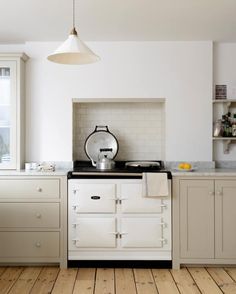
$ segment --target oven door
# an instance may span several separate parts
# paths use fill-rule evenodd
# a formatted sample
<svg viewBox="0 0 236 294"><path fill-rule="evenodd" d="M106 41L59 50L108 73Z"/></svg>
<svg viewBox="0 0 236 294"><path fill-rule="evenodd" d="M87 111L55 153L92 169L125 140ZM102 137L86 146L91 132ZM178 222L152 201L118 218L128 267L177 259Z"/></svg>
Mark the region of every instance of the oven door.
<svg viewBox="0 0 236 294"><path fill-rule="evenodd" d="M111 183L93 183L91 186L91 183L86 183L80 180L70 180L69 190L69 194L70 204L73 211L78 214L83 213L115 213L116 209L116 185Z"/></svg>

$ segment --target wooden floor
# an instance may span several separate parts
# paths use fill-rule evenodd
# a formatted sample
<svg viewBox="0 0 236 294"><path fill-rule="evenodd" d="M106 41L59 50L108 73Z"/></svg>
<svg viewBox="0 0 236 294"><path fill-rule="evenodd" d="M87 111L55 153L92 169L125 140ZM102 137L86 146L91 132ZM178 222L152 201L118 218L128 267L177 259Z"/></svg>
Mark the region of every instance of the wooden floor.
<svg viewBox="0 0 236 294"><path fill-rule="evenodd" d="M187 294L197 294L202 293L206 294L223 293L232 293L236 294L236 268L184 268L180 270L150 269L107 269L101 268L79 269L73 268L65 270L60 270L56 267L0 267L0 293L23 294L29 293L33 294L52 293L56 294L58 293L65 294L69 293L90 294L154 294L158 293L163 294L176 294L180 293Z"/></svg>

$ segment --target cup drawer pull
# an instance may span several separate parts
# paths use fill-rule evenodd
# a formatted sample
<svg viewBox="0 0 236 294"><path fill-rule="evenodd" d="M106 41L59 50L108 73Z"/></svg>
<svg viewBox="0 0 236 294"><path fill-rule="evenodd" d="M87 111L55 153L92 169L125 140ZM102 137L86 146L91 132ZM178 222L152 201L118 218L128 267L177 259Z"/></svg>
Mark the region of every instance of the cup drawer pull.
<svg viewBox="0 0 236 294"><path fill-rule="evenodd" d="M97 200L101 199L101 197L97 195L94 195L92 196L91 197L92 200Z"/></svg>

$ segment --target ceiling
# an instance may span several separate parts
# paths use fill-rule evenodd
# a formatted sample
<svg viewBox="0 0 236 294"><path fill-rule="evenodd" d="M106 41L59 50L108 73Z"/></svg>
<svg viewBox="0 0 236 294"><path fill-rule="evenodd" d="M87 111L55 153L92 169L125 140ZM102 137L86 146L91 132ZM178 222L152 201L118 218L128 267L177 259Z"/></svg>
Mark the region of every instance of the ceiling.
<svg viewBox="0 0 236 294"><path fill-rule="evenodd" d="M236 41L236 0L76 0L76 25L82 39L86 41L174 41L178 40L197 41L202 40L225 41L231 42ZM27 41L60 41L65 39L72 26L72 0L0 0L0 43L21 43Z"/></svg>

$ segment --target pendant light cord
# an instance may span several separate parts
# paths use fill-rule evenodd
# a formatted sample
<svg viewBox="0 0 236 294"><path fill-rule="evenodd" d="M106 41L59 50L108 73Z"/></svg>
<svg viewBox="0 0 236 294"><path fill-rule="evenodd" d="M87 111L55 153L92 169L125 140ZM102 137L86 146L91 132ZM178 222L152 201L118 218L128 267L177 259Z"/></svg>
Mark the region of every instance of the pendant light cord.
<svg viewBox="0 0 236 294"><path fill-rule="evenodd" d="M75 28L75 0L73 0L73 4L71 5L73 5L72 9L73 13L72 17L73 23L73 28Z"/></svg>
<svg viewBox="0 0 236 294"><path fill-rule="evenodd" d="M73 26L71 31L70 34L75 35L77 35L77 32L75 28L75 0L72 0L72 26Z"/></svg>

